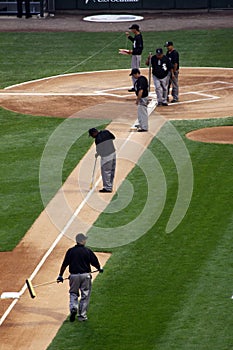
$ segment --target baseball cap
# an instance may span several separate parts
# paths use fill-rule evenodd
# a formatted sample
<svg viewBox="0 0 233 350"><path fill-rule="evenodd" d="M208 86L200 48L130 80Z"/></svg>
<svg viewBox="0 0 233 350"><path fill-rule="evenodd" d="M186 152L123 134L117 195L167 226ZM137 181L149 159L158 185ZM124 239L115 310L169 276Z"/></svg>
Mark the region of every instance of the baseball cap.
<svg viewBox="0 0 233 350"><path fill-rule="evenodd" d="M134 24L130 27L128 28L130 29L134 29L138 31L139 31L139 25L135 24Z"/></svg>
<svg viewBox="0 0 233 350"><path fill-rule="evenodd" d="M98 130L96 128L92 128L88 130L89 134L90 137L93 133L98 132Z"/></svg>
<svg viewBox="0 0 233 350"><path fill-rule="evenodd" d="M85 242L88 238L88 237L81 233L78 233L76 236L76 242L79 243L83 243L84 240Z"/></svg>
<svg viewBox="0 0 233 350"><path fill-rule="evenodd" d="M128 75L131 76L135 74L140 74L140 70L136 68L132 69L130 74Z"/></svg>
<svg viewBox="0 0 233 350"><path fill-rule="evenodd" d="M171 41L167 41L164 46L164 47L173 46L173 42Z"/></svg>
<svg viewBox="0 0 233 350"><path fill-rule="evenodd" d="M161 48L157 48L156 50L156 54L163 54L163 49Z"/></svg>

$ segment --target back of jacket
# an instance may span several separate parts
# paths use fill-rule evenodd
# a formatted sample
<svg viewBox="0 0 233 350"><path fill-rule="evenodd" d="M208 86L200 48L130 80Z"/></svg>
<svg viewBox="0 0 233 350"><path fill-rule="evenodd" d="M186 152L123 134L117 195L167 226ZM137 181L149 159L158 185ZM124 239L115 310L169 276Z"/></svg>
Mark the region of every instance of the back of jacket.
<svg viewBox="0 0 233 350"><path fill-rule="evenodd" d="M65 267L69 266L69 272L72 274L86 273L91 272L91 265L98 269L100 268L100 265L98 259L94 253L88 248L83 245L79 244L78 244L68 250L66 254L62 265Z"/></svg>
<svg viewBox="0 0 233 350"><path fill-rule="evenodd" d="M115 138L115 136L108 130L103 130L99 131L95 139L96 149L97 153L102 157L106 157L115 152L115 148L113 142L113 141Z"/></svg>

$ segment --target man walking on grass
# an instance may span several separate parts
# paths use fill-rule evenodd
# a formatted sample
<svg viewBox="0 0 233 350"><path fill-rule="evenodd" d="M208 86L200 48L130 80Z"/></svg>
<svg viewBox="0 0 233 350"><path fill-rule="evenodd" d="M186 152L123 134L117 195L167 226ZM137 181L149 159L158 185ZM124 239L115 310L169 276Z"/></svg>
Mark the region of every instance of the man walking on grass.
<svg viewBox="0 0 233 350"><path fill-rule="evenodd" d="M76 245L67 251L63 262L60 269L59 275L57 279L57 283L63 283L63 274L68 265L69 267L69 282L70 288L69 292L70 296L70 322L74 322L77 314L79 322L87 320L87 311L90 300L91 288L92 287L91 280L92 279L91 272L91 265L94 266L101 274L103 271L97 257L91 249L85 247L87 238L84 234L80 233L76 237ZM80 302L78 302L79 292L80 290L81 296Z"/></svg>

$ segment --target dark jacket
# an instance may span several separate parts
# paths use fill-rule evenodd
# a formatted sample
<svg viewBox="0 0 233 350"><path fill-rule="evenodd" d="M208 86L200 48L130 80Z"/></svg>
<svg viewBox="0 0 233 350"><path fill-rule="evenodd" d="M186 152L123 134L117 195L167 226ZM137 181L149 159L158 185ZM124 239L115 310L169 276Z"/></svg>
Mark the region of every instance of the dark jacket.
<svg viewBox="0 0 233 350"><path fill-rule="evenodd" d="M102 130L100 131L99 131L95 139L96 148L96 152L102 157L108 156L109 155L115 152L115 148L113 142L113 141L115 138L115 136L108 130Z"/></svg>
<svg viewBox="0 0 233 350"><path fill-rule="evenodd" d="M141 75L136 81L134 85L135 91L137 96L139 91L139 90L143 90L142 98L143 97L147 97L148 95L148 81L146 77Z"/></svg>
<svg viewBox="0 0 233 350"><path fill-rule="evenodd" d="M141 32L140 34L135 35L134 37L130 36L128 36L128 39L133 42L132 55L141 55L143 50L143 40Z"/></svg>
<svg viewBox="0 0 233 350"><path fill-rule="evenodd" d="M162 79L166 77L170 71L171 69L171 64L169 59L164 54L163 57L160 59L159 60L155 54L151 59L152 73L155 76L159 79Z"/></svg>
<svg viewBox="0 0 233 350"><path fill-rule="evenodd" d="M170 52L167 51L166 55L169 59L171 63L172 69L174 66L174 64L177 64L177 70L179 70L179 53L174 49Z"/></svg>
<svg viewBox="0 0 233 350"><path fill-rule="evenodd" d="M88 273L91 272L91 265L95 267L98 271L100 269L100 265L97 257L92 250L91 250L83 245L79 244L78 244L73 247L69 249L66 253L64 260L61 267L60 275L63 275L63 273L67 266L69 266L69 270L70 274Z"/></svg>

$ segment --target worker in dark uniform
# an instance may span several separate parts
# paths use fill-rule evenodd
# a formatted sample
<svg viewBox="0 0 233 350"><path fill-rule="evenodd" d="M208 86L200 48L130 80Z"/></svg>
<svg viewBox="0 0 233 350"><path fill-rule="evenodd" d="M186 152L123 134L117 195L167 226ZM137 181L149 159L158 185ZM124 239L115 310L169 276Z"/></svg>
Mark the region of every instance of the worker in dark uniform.
<svg viewBox="0 0 233 350"><path fill-rule="evenodd" d="M134 77L135 81L134 87L136 96L137 96L136 101L137 106L138 106L137 110L138 114L138 120L139 124L137 126L138 130L136 131L140 132L144 132L148 131L148 111L147 107L148 103L148 93L149 89L148 82L147 78L141 74L139 69L134 68L129 75Z"/></svg>
<svg viewBox="0 0 233 350"><path fill-rule="evenodd" d="M171 63L170 80L169 78L168 89L168 95L169 97L170 87L172 87L171 96L172 94L173 100L170 102L173 103L179 102L179 84L178 80L179 74L179 54L177 50L176 51L173 45L173 42L169 41L167 42L163 45L167 48L167 51L166 55L169 59Z"/></svg>
<svg viewBox="0 0 233 350"><path fill-rule="evenodd" d="M147 59L146 63L148 66L151 59L152 73L156 94L157 96L158 106L167 106L168 83L170 77L169 73L171 69L171 63L168 57L165 56L163 52L162 48L157 48L156 51L155 56L154 54L151 58L151 54Z"/></svg>
<svg viewBox="0 0 233 350"><path fill-rule="evenodd" d="M80 233L76 236L77 245L69 249L66 253L63 263L62 263L57 281L58 283L63 282L63 274L67 266L69 266L69 272L70 274L69 279L70 291L69 289L70 299L70 320L71 322L75 321L75 318L78 312L78 321L87 321L87 311L90 299L91 289L91 265L93 266L102 273L104 271L101 267L97 257L92 250L86 247L85 246L87 238L84 234ZM81 295L80 303L78 302L79 292L80 289Z"/></svg>
<svg viewBox="0 0 233 350"><path fill-rule="evenodd" d="M136 24L134 24L130 27L129 28L134 35L134 37L129 34L131 33L127 32L126 31L126 35L128 38L133 44L133 48L128 53L132 55L131 64L131 69L135 69L135 68L139 69L140 68L141 60L141 56L143 49L143 38L138 25ZM132 79L133 87L127 91L131 92L134 92L135 90L134 89L135 79L132 75Z"/></svg>
<svg viewBox="0 0 233 350"><path fill-rule="evenodd" d="M113 141L116 137L108 130L103 130L99 131L95 128L91 128L89 131L89 135L95 139L96 148L96 152L95 157L101 156L101 172L103 184L103 189L99 190L99 192L104 193L112 192L113 186L113 182L115 174L116 162L116 154L114 145Z"/></svg>

